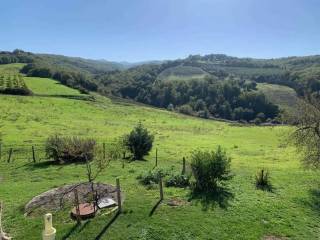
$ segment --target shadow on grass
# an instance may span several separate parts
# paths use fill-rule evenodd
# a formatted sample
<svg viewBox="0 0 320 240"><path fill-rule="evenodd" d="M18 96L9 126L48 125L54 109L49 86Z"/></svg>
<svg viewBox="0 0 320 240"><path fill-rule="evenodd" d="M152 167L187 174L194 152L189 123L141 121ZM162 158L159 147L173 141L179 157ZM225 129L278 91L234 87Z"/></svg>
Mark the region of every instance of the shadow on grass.
<svg viewBox="0 0 320 240"><path fill-rule="evenodd" d="M95 240L100 240L105 233L106 233L109 228L116 220L118 218L120 214L119 210L113 217L101 231L95 238Z"/></svg>
<svg viewBox="0 0 320 240"><path fill-rule="evenodd" d="M64 240L68 239L79 227L80 229L81 223L77 223L69 230L70 231L66 233L62 238Z"/></svg>
<svg viewBox="0 0 320 240"><path fill-rule="evenodd" d="M162 201L163 200L159 200L153 207L150 212L149 215L150 218L154 213L155 211L161 203Z"/></svg>
<svg viewBox="0 0 320 240"><path fill-rule="evenodd" d="M64 166L71 165L83 165L86 163L82 162L71 162L61 163L51 160L47 160L47 161L32 163L25 164L24 167L25 167L29 170L44 169L48 168L52 166L55 166L61 168Z"/></svg>
<svg viewBox="0 0 320 240"><path fill-rule="evenodd" d="M262 185L257 185L256 183L256 189L269 192L274 193L275 193L275 189L276 190L273 186L272 184Z"/></svg>
<svg viewBox="0 0 320 240"><path fill-rule="evenodd" d="M192 191L190 195L190 200L194 201L201 204L204 211L205 210L212 209L218 206L221 208L225 209L229 207L231 199L232 201L234 197L234 195L228 188L224 187L218 187L217 189L213 190L210 192L204 193L197 191Z"/></svg>
<svg viewBox="0 0 320 240"><path fill-rule="evenodd" d="M311 189L310 191L309 189L309 194L310 198L307 200L301 200L302 204L310 208L317 213L320 214L320 189Z"/></svg>

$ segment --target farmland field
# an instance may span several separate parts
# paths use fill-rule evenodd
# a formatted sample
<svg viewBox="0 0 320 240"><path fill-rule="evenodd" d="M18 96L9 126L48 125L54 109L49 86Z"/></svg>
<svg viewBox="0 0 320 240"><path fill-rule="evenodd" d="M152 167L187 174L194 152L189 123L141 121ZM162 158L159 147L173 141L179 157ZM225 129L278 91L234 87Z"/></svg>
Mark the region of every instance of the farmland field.
<svg viewBox="0 0 320 240"><path fill-rule="evenodd" d="M4 229L16 239L39 239L43 228L43 216L24 217L23 207L33 197L54 187L86 180L85 165L73 164L63 166L40 163L36 164L28 162L29 155L18 159L13 154L11 163L6 162L8 155L7 146L30 145L44 141L51 134L72 135L95 138L100 142L107 142L128 132L140 121L155 135L155 145L150 155L146 157L146 161L126 162L123 169L121 161L115 161L96 179L101 182L115 184L115 178L119 176L125 196L124 212L108 227L111 216L100 215L75 228L76 223L70 219L68 209L53 213L53 223L57 231L57 239L95 239L99 236L104 239L262 239L268 236L285 237L291 239L319 239L320 232L319 207L319 178L316 172L304 170L293 147L286 145L288 134L292 131L291 127L284 126L272 127L260 127L230 124L186 116L145 106L140 106L95 95L96 101L83 101L63 97L51 98L40 96L22 96L0 95L0 137L3 149L0 164L0 198L5 204L4 221ZM148 189L138 183L136 177L141 173L154 167L155 148L158 149L159 167L179 172L181 168L182 157L186 157L188 163L192 149L215 149L218 145L222 146L232 158L232 171L234 176L229 185L229 194L223 197L205 202L191 200L189 204L177 207L167 206L166 201L175 198L189 201L189 189L164 188L165 201L158 207L153 215L148 215L157 201L159 194L157 188ZM54 80L23 77L31 91L41 94L70 95L78 94L76 90L59 85ZM255 173L262 168L270 170L274 192L265 192L256 189L254 183ZM2 65L1 72L13 67L10 65ZM35 152L40 156L44 152Z"/></svg>
<svg viewBox="0 0 320 240"><path fill-rule="evenodd" d="M275 84L262 83L258 83L257 87L259 91L263 92L267 98L268 100L277 105L283 110L287 111L289 113L295 113L298 105L298 98L296 92L292 88Z"/></svg>
<svg viewBox="0 0 320 240"><path fill-rule="evenodd" d="M0 93L6 94L21 95L30 95L31 93L27 87L24 80L23 76L17 71L21 66L21 64L11 64L14 65L7 68L0 66Z"/></svg>
<svg viewBox="0 0 320 240"><path fill-rule="evenodd" d="M208 75L209 74L200 68L196 67L184 66L178 66L176 67L172 67L165 70L160 73L157 79L157 80L166 81L174 81L185 80L202 79Z"/></svg>

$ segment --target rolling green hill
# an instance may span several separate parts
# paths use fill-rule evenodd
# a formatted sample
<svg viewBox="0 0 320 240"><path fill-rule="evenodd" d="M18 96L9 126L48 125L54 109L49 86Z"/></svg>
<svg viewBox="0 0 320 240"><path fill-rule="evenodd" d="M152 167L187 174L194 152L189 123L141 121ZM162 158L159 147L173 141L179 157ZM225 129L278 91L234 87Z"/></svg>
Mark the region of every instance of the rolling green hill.
<svg viewBox="0 0 320 240"><path fill-rule="evenodd" d="M0 135L2 151L0 163L0 198L4 203L3 228L15 239L39 239L43 228L43 216L24 217L23 207L34 196L55 187L86 180L86 167L80 164L60 165L46 164L43 149L36 146L52 134L60 134L66 136L92 137L98 140L99 144L106 143L128 132L140 121L155 135L155 146L145 161L126 162L123 169L121 161L113 161L108 168L98 177L97 181L114 184L116 176L120 178L122 190L125 195L124 212L110 225L112 216L100 214L93 219L84 222L79 227L70 217L69 208L53 213L53 223L57 231L57 239L74 239L81 240L94 239L102 233L101 239L117 240L122 239L164 239L168 240L181 239L208 239L208 235L214 239L262 239L266 237L284 237L292 239L318 239L320 226L318 206L318 174L302 168L297 155L292 147L286 146L284 136L293 129L285 126L271 127L255 127L243 125L236 125L191 117L145 106L140 106L124 101L117 101L94 94L96 101L87 101L58 97L0 95ZM205 201L189 200L190 189L164 188L164 202L160 204L152 216L148 215L158 200L158 186L148 189L138 183L136 177L143 172L154 168L154 160L156 148L158 149L158 158L159 168L181 172L182 159L184 155L189 163L191 151L197 149L214 149L219 145L223 146L232 158L232 171L235 176L231 181L229 187L230 195ZM75 90L58 84L52 80L25 77L25 82L33 92L44 94L76 95ZM262 167L270 171L274 192L265 192L256 189L254 183L255 174ZM14 150L11 164L7 162L9 148L17 149L24 145L27 150L24 155ZM172 207L167 204L170 199L180 199L188 203L182 206ZM37 162L41 157L41 162L34 164L29 161L31 154L31 145L35 145ZM12 65L3 65L2 69Z"/></svg>
<svg viewBox="0 0 320 240"><path fill-rule="evenodd" d="M270 101L277 105L283 110L287 111L290 114L294 114L297 110L298 101L299 99L296 93L292 88L275 84L259 83L257 86L258 90L263 92L268 99Z"/></svg>

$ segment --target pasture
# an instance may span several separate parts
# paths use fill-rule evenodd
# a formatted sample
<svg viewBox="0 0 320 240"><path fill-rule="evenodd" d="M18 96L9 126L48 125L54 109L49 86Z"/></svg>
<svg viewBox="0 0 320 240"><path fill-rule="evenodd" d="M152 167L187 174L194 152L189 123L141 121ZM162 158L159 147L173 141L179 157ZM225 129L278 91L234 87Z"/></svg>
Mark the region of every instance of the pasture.
<svg viewBox="0 0 320 240"><path fill-rule="evenodd" d="M35 93L61 95L53 98L44 96L22 96L0 95L0 138L2 146L2 157L0 163L0 198L5 204L4 230L16 239L39 239L43 228L43 216L24 217L24 206L31 198L54 187L86 180L85 166L80 164L60 165L46 164L44 157L35 164L28 161L30 155L16 157L13 153L11 162L7 163L8 148L21 145L28 146L44 142L49 135L55 134L95 138L99 143L108 142L127 133L140 121L155 135L154 149L144 161L125 162L124 169L121 161L115 161L98 177L97 181L114 184L116 177L120 178L122 188L125 194L124 211L113 223L109 224L113 216L100 215L77 226L69 216L69 209L53 213L53 223L57 231L57 239L190 239L261 239L272 236L282 239L318 239L320 234L319 205L319 183L318 173L303 169L294 148L287 145L287 136L293 129L287 126L261 127L230 124L191 117L149 107L111 99L95 95L96 101L86 101L64 97L64 95L74 95L78 93L49 79L41 79L24 77L27 87ZM139 184L136 178L141 173L153 168L155 164L155 149L158 149L158 167L180 172L183 156L189 161L191 151L197 149L215 149L218 145L222 146L232 158L231 168L234 176L228 187L227 194L205 201L191 199L189 189L164 188L164 201L150 217L149 213L156 203L159 195L157 187L149 189ZM262 168L269 169L274 192L266 192L256 189L254 184L255 173ZM180 199L189 203L183 206L173 207L166 204L169 199ZM36 155L44 156L43 150L38 149Z"/></svg>

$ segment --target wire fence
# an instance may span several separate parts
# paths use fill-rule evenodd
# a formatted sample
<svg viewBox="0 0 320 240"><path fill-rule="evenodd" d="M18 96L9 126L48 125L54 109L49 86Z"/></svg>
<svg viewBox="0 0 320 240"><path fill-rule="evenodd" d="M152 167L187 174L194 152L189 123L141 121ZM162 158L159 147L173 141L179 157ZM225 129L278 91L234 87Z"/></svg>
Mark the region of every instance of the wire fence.
<svg viewBox="0 0 320 240"><path fill-rule="evenodd" d="M46 154L46 146L45 142L36 142L32 141L31 143L27 144L21 144L11 143L7 144L3 142L0 142L0 162L6 162L8 163L16 161L31 162L39 162L49 160ZM97 141L95 147L95 152L102 156L105 156L109 146L111 146L115 142L105 141Z"/></svg>

